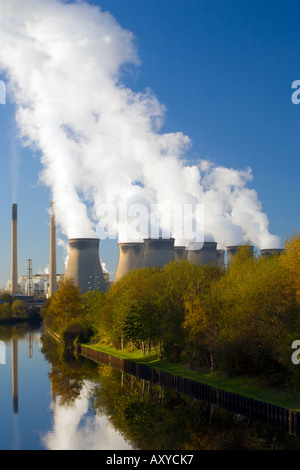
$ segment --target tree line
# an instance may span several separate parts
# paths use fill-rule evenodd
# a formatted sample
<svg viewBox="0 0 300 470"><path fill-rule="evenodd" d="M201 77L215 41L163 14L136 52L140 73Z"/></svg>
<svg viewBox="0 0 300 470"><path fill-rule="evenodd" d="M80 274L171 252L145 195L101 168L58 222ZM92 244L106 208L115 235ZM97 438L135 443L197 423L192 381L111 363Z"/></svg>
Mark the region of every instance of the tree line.
<svg viewBox="0 0 300 470"><path fill-rule="evenodd" d="M18 299L14 299L14 297L7 293L0 294L0 323L8 323L14 321L38 321L40 317L39 316L39 311L31 305L27 304L22 300Z"/></svg>
<svg viewBox="0 0 300 470"><path fill-rule="evenodd" d="M52 339L50 335L43 334L41 340L43 353L51 366L50 378L52 387L56 395L57 405L71 407L85 393L88 382L89 415L104 416L109 417L109 422L133 448L145 450L182 449L196 450L237 449L300 450L299 438L260 423L256 423L208 403L190 398L186 396L104 365L80 357L66 360L62 349Z"/></svg>
<svg viewBox="0 0 300 470"><path fill-rule="evenodd" d="M63 335L77 334L89 342L107 343L119 348L141 349L143 355L156 348L161 358L176 362L185 362L193 369L224 372L229 375L261 375L270 383L297 385L299 378L299 369L291 360L293 341L300 338L300 236L294 235L287 240L283 254L265 257L255 256L247 244L240 248L231 265L225 271L212 264L198 266L187 261L174 261L162 268L144 268L132 271L113 285L107 293L92 291L80 296L80 290L69 281L65 281L51 299L47 301L43 309L43 318L46 325Z"/></svg>

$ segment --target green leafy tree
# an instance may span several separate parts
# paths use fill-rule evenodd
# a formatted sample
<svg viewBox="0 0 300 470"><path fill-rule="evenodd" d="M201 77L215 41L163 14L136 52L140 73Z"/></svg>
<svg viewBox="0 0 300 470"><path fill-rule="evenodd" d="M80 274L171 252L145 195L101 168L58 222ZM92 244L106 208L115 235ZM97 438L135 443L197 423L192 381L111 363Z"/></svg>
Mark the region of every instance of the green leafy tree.
<svg viewBox="0 0 300 470"><path fill-rule="evenodd" d="M177 361L181 359L184 352L187 352L189 359L193 362L192 358L195 357L195 349L199 350L199 345L191 346L195 340L194 331L194 327L198 327L203 321L204 317L200 314L200 310L204 315L204 307L211 282L222 275L222 271L214 265L200 265L192 264L187 261L177 261L167 265L165 269L166 282L166 286L164 303L166 311L163 323L163 328L165 332L165 349L170 359Z"/></svg>
<svg viewBox="0 0 300 470"><path fill-rule="evenodd" d="M11 318L11 309L10 304L5 302L6 303L0 304L0 321L6 321Z"/></svg>
<svg viewBox="0 0 300 470"><path fill-rule="evenodd" d="M214 265L198 266L194 274L187 287L187 290L184 296L185 302L185 319L183 325L186 335L186 349L189 361L192 366L205 367L209 364L210 371L214 370L217 351L218 339L218 317L215 299L216 299L217 283L223 275L222 271Z"/></svg>
<svg viewBox="0 0 300 470"><path fill-rule="evenodd" d="M51 298L49 303L43 314L45 325L54 329L57 333L61 333L73 322L82 319L84 303L83 298L80 294L80 289L73 284L70 280L67 279L60 283L58 289Z"/></svg>
<svg viewBox="0 0 300 470"><path fill-rule="evenodd" d="M12 314L14 317L21 318L25 318L27 310L25 302L21 300L16 300L12 303L11 310Z"/></svg>
<svg viewBox="0 0 300 470"><path fill-rule="evenodd" d="M263 258L253 258L247 254L247 247L243 247L219 285L220 329L220 356L224 369L231 374L263 374L271 380L280 380L284 358L286 354L292 326L295 320L295 312L292 301L286 298L285 289L287 278L287 273L282 267L279 256Z"/></svg>
<svg viewBox="0 0 300 470"><path fill-rule="evenodd" d="M285 270L288 274L288 277L286 285L286 292L289 297L293 297L296 301L299 309L300 309L300 235L294 235L286 240L284 254L280 256L280 260L281 264Z"/></svg>
<svg viewBox="0 0 300 470"><path fill-rule="evenodd" d="M163 273L161 269L157 268L145 268L138 270L133 270L126 276L113 286L108 295L107 300L112 312L112 328L111 333L113 339L123 346L125 340L135 343L138 348L141 341L143 349L146 341L149 345L154 341L158 341L160 334L160 325L159 320L161 313L161 308L160 301L162 297L161 292L163 289Z"/></svg>
<svg viewBox="0 0 300 470"><path fill-rule="evenodd" d="M99 291L96 290L87 292L83 296L83 306L82 325L88 330L93 337L97 337L97 331L99 327L103 328L105 324L104 319L104 310L106 298L106 294Z"/></svg>

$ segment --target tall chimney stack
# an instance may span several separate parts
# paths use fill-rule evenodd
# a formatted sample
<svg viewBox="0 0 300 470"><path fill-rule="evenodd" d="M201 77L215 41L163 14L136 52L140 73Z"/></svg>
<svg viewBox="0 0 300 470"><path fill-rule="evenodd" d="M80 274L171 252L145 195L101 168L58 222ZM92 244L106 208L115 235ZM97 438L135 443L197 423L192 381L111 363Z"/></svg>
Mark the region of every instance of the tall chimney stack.
<svg viewBox="0 0 300 470"><path fill-rule="evenodd" d="M49 286L49 297L52 297L53 295L57 289L57 281L56 276L57 272L56 265L56 223L53 205L53 203L51 200L50 213L50 263Z"/></svg>
<svg viewBox="0 0 300 470"><path fill-rule="evenodd" d="M11 294L17 294L18 292L18 265L17 242L17 204L13 204L12 207L12 239L11 244L12 242L11 251Z"/></svg>

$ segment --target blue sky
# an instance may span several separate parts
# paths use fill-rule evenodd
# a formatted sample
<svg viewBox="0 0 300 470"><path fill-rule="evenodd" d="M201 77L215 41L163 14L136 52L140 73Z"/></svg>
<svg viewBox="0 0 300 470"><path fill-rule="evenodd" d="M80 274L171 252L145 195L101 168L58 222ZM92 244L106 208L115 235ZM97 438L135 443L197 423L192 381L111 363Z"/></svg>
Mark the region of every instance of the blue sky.
<svg viewBox="0 0 300 470"><path fill-rule="evenodd" d="M130 30L134 35L141 64L134 75L126 75L126 85L135 91L143 91L150 86L160 103L166 105L166 117L162 132L182 132L191 138L193 145L189 153L190 160L209 159L218 165L240 169L252 168L253 180L249 186L255 189L270 222L270 231L285 240L287 236L299 231L299 198L300 106L292 103L292 82L300 78L299 22L300 6L298 1L279 1L169 0L104 0L90 2L111 13L123 28ZM42 168L38 156L21 147L16 138L13 103L9 101L0 108L1 181L0 186L1 210L0 239L1 243L0 286L3 287L10 276L10 251L11 205L17 201L19 209L19 275L26 273L28 257L33 259L33 271L43 270L49 263L49 230L48 209L51 197L49 189L39 183L39 174ZM109 271L115 271L118 252L115 242L101 242L101 256ZM17 195L13 194L12 167L18 165ZM62 249L58 248L58 271L64 271Z"/></svg>

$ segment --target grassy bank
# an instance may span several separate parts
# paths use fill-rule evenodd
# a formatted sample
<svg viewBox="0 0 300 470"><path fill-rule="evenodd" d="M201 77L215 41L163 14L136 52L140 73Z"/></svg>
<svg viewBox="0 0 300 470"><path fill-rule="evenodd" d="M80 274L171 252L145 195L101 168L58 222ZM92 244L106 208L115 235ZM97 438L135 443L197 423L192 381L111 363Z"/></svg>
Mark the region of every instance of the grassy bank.
<svg viewBox="0 0 300 470"><path fill-rule="evenodd" d="M118 350L110 346L102 344L96 344L92 345L85 345L92 349L106 353L110 355L142 364L148 365L150 367L203 383L229 392L238 394L278 406L284 408L295 411L300 411L300 399L299 394L291 390L275 388L264 385L261 379L245 376L229 378L219 373L215 372L211 374L206 372L200 372L188 369L184 364L174 364L158 358L158 354L154 351L149 355L142 356L141 351Z"/></svg>

